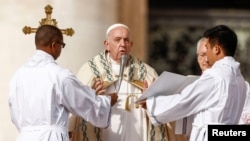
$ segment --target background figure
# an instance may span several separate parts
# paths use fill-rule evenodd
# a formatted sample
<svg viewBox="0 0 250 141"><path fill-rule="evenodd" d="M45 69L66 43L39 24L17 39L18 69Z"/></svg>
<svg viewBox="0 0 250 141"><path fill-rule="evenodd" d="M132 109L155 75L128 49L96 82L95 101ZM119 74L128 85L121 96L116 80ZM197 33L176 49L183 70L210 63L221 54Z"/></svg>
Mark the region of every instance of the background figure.
<svg viewBox="0 0 250 141"><path fill-rule="evenodd" d="M224 25L219 25L208 30L204 33L204 37L208 39L205 46L207 50L206 53L208 62L212 67L203 72L200 78L185 88L181 93L167 96L161 96L153 97L141 102L142 106L147 108L147 113L152 123L156 125L168 122L188 116L194 115L194 119L190 139L190 141L207 141L207 124L238 124L245 101L247 90L244 79L240 70L240 63L233 59L237 45L237 37L234 31Z"/></svg>
<svg viewBox="0 0 250 141"><path fill-rule="evenodd" d="M197 61L202 72L206 70L206 69L211 67L208 62L207 55L206 57L206 52L207 50L205 46L207 41L208 40L204 37L203 37L199 39L197 43Z"/></svg>
<svg viewBox="0 0 250 141"><path fill-rule="evenodd" d="M139 59L131 55L130 53L133 43L131 40L129 28L123 24L112 24L107 30L106 35L106 39L104 42L105 50L91 59L82 66L79 71L78 77L83 83L88 85L95 89L100 93L114 92L118 92L119 98L117 103L112 108L111 123L109 127L101 129L93 126L81 118L73 115L70 122L70 130L74 133L72 141L86 140L119 141L145 141L149 140L162 141L167 141L167 130L165 125L154 126L150 123L149 123L144 109L134 102L141 96L145 84L150 85L154 79L158 77L158 75L154 69ZM124 70L123 77L120 88L118 91L119 83L118 79L120 72L120 58L122 54L126 54L128 57ZM169 134L173 137L175 137L173 130L168 130ZM96 80L98 85L93 85ZM170 129L172 128L170 124L167 124Z"/></svg>
<svg viewBox="0 0 250 141"><path fill-rule="evenodd" d="M69 141L67 125L68 126L69 111L81 117L99 127L106 127L109 125L110 115L109 116L111 106L117 101L117 95L113 94L109 96L96 96L95 91L88 86L84 85L79 81L76 78L70 71L57 65L55 61L61 54L61 49L66 45L63 42L63 36L61 32L57 27L49 25L43 25L38 28L35 36L36 52L30 60L19 69L15 73L10 83L9 107L10 109L11 119L20 133L16 141Z"/></svg>

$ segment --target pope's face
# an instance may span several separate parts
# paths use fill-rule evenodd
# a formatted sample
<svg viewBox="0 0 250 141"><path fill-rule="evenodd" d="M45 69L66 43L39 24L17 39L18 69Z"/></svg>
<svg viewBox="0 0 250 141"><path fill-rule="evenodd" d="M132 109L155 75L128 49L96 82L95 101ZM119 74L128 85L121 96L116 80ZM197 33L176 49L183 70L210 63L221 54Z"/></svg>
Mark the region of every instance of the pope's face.
<svg viewBox="0 0 250 141"><path fill-rule="evenodd" d="M110 31L109 36L108 34L108 39L104 41L104 44L106 48L106 50L108 50L110 54L110 57L117 62L120 62L120 56L123 54L129 54L131 50L133 43L134 42L130 41L130 37L128 29L124 27L118 27Z"/></svg>

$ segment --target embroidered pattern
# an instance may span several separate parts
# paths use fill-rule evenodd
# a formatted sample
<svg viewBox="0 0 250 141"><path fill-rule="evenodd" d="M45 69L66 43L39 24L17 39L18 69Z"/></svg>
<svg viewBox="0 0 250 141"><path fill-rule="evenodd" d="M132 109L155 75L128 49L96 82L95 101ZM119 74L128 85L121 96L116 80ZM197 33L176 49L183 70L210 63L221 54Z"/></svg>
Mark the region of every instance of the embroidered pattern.
<svg viewBox="0 0 250 141"><path fill-rule="evenodd" d="M101 52L103 53L100 53L100 61L107 75L107 77L109 81L113 81L113 78L111 73L111 69L107 64L107 59L105 57L105 52Z"/></svg>
<svg viewBox="0 0 250 141"><path fill-rule="evenodd" d="M146 70L145 66L142 61L138 59L139 65L139 69L140 73L139 80L142 81L145 79L146 74Z"/></svg>
<svg viewBox="0 0 250 141"><path fill-rule="evenodd" d="M167 139L166 140L167 135L166 137L165 125L163 123L162 125L160 125L161 136L162 135L161 141L166 141Z"/></svg>
<svg viewBox="0 0 250 141"><path fill-rule="evenodd" d="M96 136L96 141L102 141L100 134L101 130L100 132L100 128L96 127L94 127L94 131Z"/></svg>
<svg viewBox="0 0 250 141"><path fill-rule="evenodd" d="M155 139L155 132L154 125L152 124L150 124L151 128L150 133L150 141L154 141Z"/></svg>
<svg viewBox="0 0 250 141"><path fill-rule="evenodd" d="M88 61L88 63L92 71L97 78L100 78L100 73L97 69L97 67L94 61L94 58L92 58L92 59Z"/></svg>
<svg viewBox="0 0 250 141"><path fill-rule="evenodd" d="M82 120L82 128L81 129L83 133L83 141L88 141L89 140L87 136L87 130L86 121L84 120Z"/></svg>
<svg viewBox="0 0 250 141"><path fill-rule="evenodd" d="M135 67L134 60L130 55L129 60L129 68L130 66L129 71L129 81L132 81L134 76L134 69Z"/></svg>

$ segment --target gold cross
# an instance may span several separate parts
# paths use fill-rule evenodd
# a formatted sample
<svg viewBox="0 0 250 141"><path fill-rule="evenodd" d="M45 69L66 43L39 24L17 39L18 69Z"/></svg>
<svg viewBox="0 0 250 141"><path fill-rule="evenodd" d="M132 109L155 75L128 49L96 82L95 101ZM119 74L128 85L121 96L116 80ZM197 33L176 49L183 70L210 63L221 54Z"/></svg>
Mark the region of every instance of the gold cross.
<svg viewBox="0 0 250 141"><path fill-rule="evenodd" d="M49 5L48 4L45 8L46 18L41 19L40 23L40 27L42 25L48 25L48 24L50 25L57 26L57 22L56 19L51 19L52 10L53 8ZM28 26L25 26L22 31L25 33L23 34L28 34L35 33L37 30L37 28L32 28ZM62 33L67 35L68 36L72 36L74 34L74 30L72 28L68 28L66 29L60 29Z"/></svg>

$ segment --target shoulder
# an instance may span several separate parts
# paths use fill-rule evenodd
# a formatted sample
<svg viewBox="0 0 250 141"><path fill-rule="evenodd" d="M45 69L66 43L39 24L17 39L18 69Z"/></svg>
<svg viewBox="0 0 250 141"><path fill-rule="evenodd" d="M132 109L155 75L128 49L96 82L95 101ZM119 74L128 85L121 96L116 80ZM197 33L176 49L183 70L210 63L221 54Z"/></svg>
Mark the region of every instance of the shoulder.
<svg viewBox="0 0 250 141"><path fill-rule="evenodd" d="M145 62L140 59L133 56L132 57L135 62L135 63L140 65L140 64L144 66L145 66L146 69L151 71L155 71L155 69L151 66Z"/></svg>
<svg viewBox="0 0 250 141"><path fill-rule="evenodd" d="M75 77L75 76L69 69L61 68L58 73L58 76L64 78L71 77Z"/></svg>
<svg viewBox="0 0 250 141"><path fill-rule="evenodd" d="M143 61L135 57L132 57L134 61L136 68L140 71L145 70L146 77L154 77L154 78L158 77L158 74L155 69Z"/></svg>

